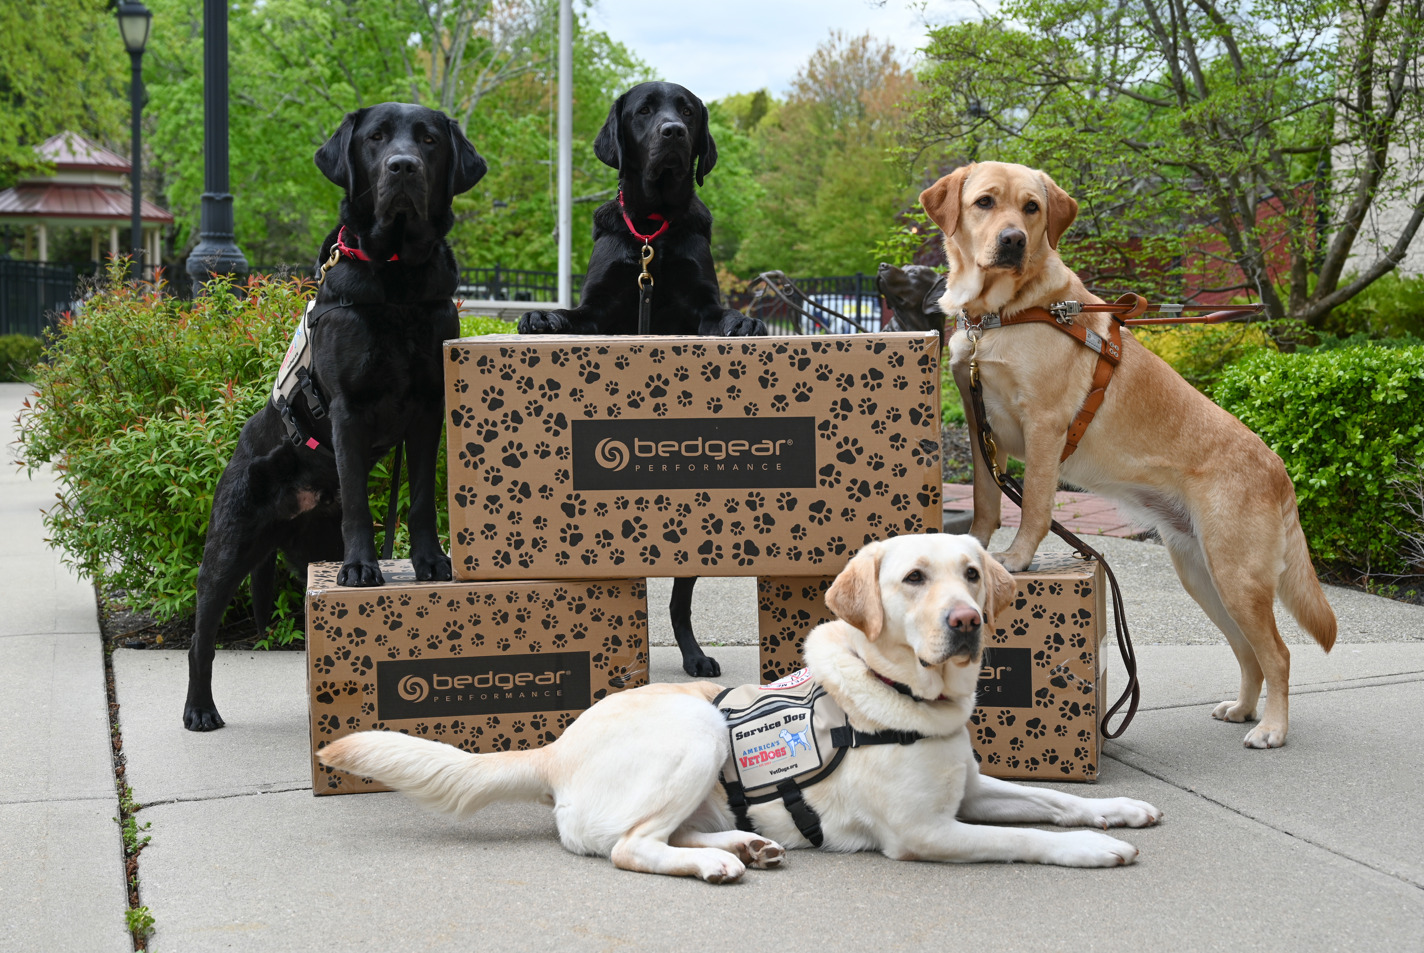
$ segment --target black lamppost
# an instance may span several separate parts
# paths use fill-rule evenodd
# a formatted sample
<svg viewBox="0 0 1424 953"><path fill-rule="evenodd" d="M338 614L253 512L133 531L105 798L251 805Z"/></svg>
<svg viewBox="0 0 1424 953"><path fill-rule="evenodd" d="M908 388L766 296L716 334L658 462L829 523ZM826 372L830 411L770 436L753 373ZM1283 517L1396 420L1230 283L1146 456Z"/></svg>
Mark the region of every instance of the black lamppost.
<svg viewBox="0 0 1424 953"><path fill-rule="evenodd" d="M248 263L235 242L234 233L233 196L229 192L228 103L228 14L226 0L204 0L204 145L205 191L202 196L198 245L188 254L187 269L196 286L206 281L211 274L244 275L249 271Z"/></svg>
<svg viewBox="0 0 1424 953"><path fill-rule="evenodd" d="M141 62L150 30L152 14L139 0L122 0L116 9L120 34L131 59L131 169L132 215L131 227L132 273L135 281L141 280L143 262L141 160L141 116L144 99Z"/></svg>

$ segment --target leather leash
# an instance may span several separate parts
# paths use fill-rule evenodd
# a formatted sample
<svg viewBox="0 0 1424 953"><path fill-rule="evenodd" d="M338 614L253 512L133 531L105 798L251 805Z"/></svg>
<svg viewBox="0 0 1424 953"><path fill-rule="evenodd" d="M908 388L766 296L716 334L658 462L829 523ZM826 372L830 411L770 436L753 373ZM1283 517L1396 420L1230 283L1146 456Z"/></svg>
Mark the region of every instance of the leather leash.
<svg viewBox="0 0 1424 953"><path fill-rule="evenodd" d="M618 193L618 203L626 226L632 235L642 241L641 258L642 271L637 280L640 291L638 325L638 334L647 336L651 330L651 308L654 280L648 269L654 257L654 250L651 243L666 232L672 222L657 213L651 213L646 216L650 220L663 222L658 229L650 235L641 234L635 227L625 205L621 188Z"/></svg>

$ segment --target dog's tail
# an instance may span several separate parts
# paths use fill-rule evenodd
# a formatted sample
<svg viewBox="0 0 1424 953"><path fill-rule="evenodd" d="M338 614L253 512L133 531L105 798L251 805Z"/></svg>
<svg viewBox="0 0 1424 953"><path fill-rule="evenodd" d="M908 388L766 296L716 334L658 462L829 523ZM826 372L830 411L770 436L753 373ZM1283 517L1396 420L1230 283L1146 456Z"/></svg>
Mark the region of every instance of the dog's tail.
<svg viewBox="0 0 1424 953"><path fill-rule="evenodd" d="M1314 568L1293 499L1287 516L1285 566L1279 578L1277 595L1300 626L1316 640L1327 653L1335 643L1337 632L1337 618L1324 593Z"/></svg>
<svg viewBox="0 0 1424 953"><path fill-rule="evenodd" d="M469 814L499 800L533 800L551 793L546 767L549 748L473 755L447 744L387 731L365 731L343 737L317 752L320 762L361 777L372 778L410 796L426 806L445 813Z"/></svg>

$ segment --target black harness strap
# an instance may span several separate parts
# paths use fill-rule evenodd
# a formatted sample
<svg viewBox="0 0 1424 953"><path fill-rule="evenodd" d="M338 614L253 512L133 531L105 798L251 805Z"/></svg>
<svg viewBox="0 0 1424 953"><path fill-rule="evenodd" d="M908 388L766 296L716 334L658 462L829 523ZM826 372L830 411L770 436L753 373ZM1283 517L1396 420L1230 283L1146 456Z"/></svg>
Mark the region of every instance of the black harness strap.
<svg viewBox="0 0 1424 953"><path fill-rule="evenodd" d="M925 736L913 731L903 730L885 730L873 733L863 732L847 724L844 726L831 729L831 739L833 746L839 749L888 744L908 745L922 740Z"/></svg>
<svg viewBox="0 0 1424 953"><path fill-rule="evenodd" d="M800 786L793 781L786 781L777 786L777 790L780 794L784 805L790 814L799 831L814 847L820 847L824 840L818 813L803 799Z"/></svg>
<svg viewBox="0 0 1424 953"><path fill-rule="evenodd" d="M738 829L756 834L756 830L749 814L749 805L744 787L738 780L723 780L729 806L735 817Z"/></svg>

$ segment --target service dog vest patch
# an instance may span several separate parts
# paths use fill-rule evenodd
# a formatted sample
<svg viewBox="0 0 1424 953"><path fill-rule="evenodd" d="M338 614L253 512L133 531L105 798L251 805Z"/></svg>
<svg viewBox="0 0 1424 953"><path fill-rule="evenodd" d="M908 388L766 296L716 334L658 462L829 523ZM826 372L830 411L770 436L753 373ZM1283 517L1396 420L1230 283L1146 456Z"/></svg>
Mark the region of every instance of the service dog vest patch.
<svg viewBox="0 0 1424 953"><path fill-rule="evenodd" d="M307 301L304 312L295 329L293 336L274 381L271 393L272 401L280 406L283 400L290 401L292 394L301 386L297 372L299 368L306 369L309 374L311 362L310 339L307 327L309 317L315 306L315 298Z"/></svg>
<svg viewBox="0 0 1424 953"><path fill-rule="evenodd" d="M722 784L740 830L755 831L747 807L780 799L800 831L814 847L822 846L823 838L817 813L801 796L802 789L820 782L834 772L850 749L870 745L911 744L924 737L912 731L888 730L865 732L852 727L845 712L812 677L809 669L802 669L766 686L748 685L725 690L712 701L725 717L732 751L721 772Z"/></svg>
<svg viewBox="0 0 1424 953"><path fill-rule="evenodd" d="M788 780L799 780L819 771L837 752L830 739L831 729L847 724L843 711L812 678L808 669L803 669L766 686L748 685L726 690L713 701L726 718L732 754L724 766L723 777L738 780L750 797Z"/></svg>

